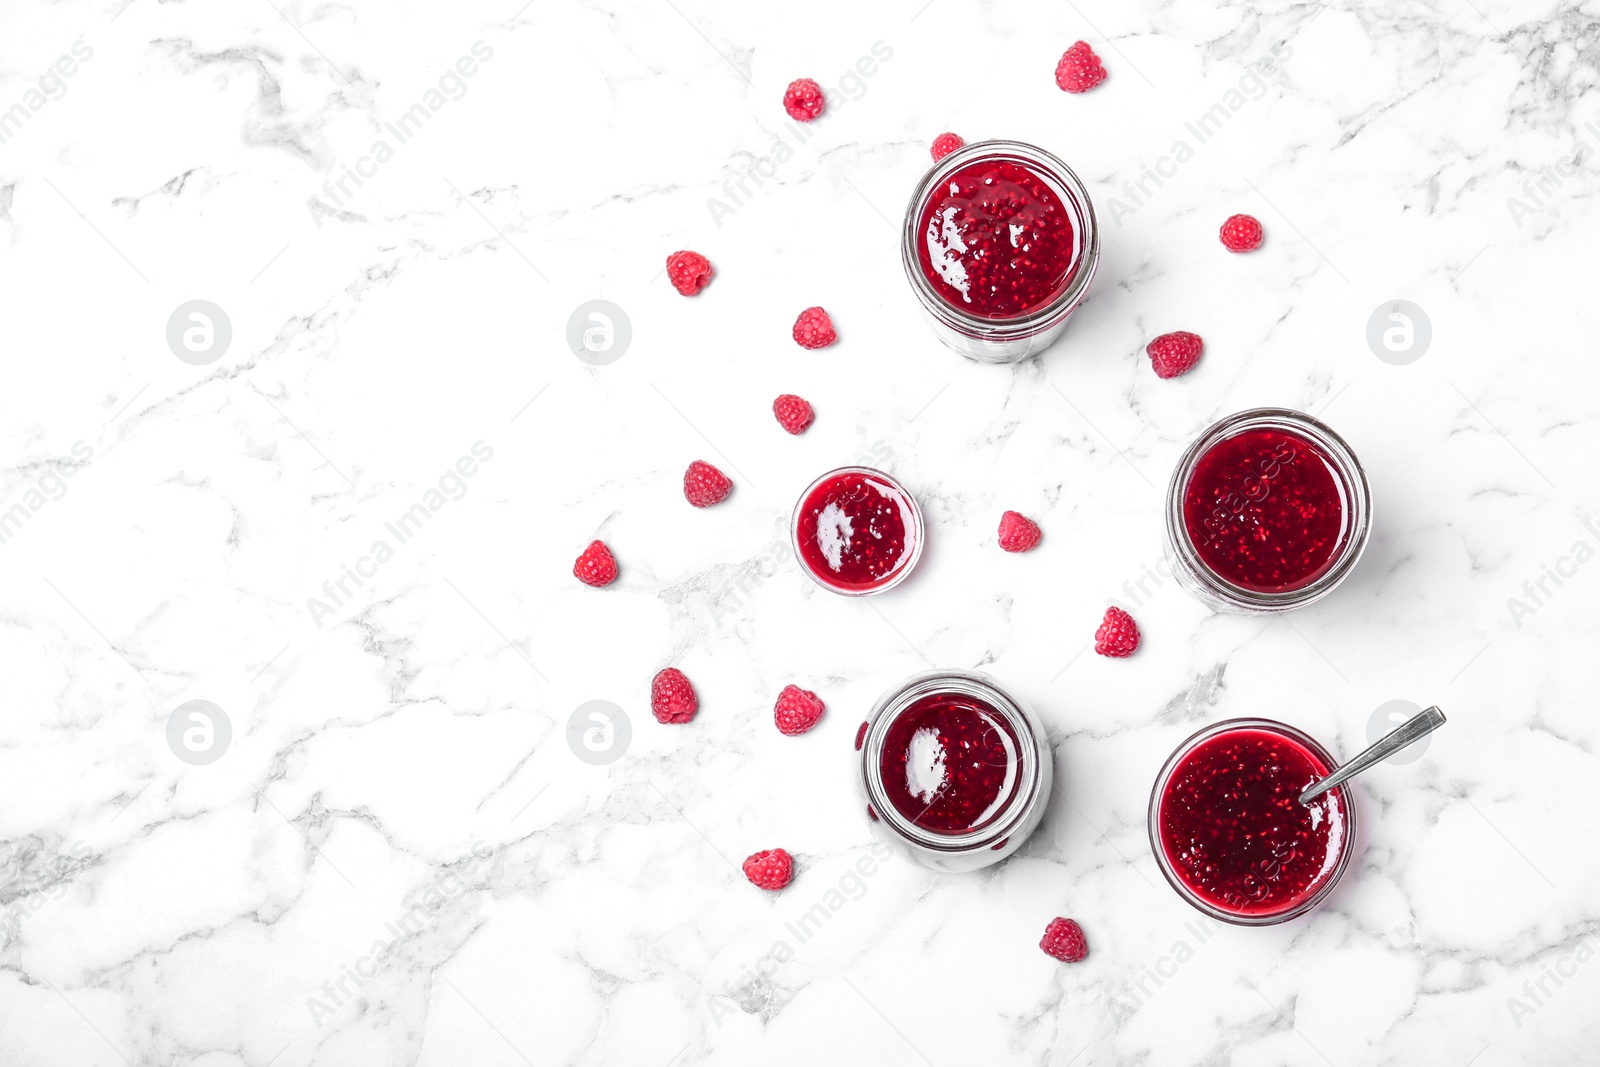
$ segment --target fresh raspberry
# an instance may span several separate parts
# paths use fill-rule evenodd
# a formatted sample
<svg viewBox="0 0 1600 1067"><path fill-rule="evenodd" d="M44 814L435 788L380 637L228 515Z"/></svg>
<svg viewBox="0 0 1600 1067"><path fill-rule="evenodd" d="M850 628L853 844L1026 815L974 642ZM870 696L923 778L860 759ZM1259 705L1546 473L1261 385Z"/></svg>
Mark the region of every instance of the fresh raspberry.
<svg viewBox="0 0 1600 1067"><path fill-rule="evenodd" d="M743 871L750 882L759 888L774 891L781 890L791 882L793 862L789 853L780 848L757 852L746 859L743 864Z"/></svg>
<svg viewBox="0 0 1600 1067"><path fill-rule="evenodd" d="M1110 607L1106 611L1102 622L1095 634L1095 652L1103 656L1121 658L1129 656L1136 650L1140 642L1140 634L1136 623L1128 613L1120 608Z"/></svg>
<svg viewBox="0 0 1600 1067"><path fill-rule="evenodd" d="M790 684L785 687L778 696L774 709L776 725L780 732L789 737L805 733L815 726L823 714L825 706L815 693Z"/></svg>
<svg viewBox="0 0 1600 1067"><path fill-rule="evenodd" d="M819 349L830 345L836 341L837 335L828 313L820 307L810 307L801 312L793 327L792 334L795 341L801 346L808 349Z"/></svg>
<svg viewBox="0 0 1600 1067"><path fill-rule="evenodd" d="M1049 923L1040 944L1040 948L1048 955L1065 962L1078 962L1084 959L1089 951L1081 926L1072 919L1057 917Z"/></svg>
<svg viewBox="0 0 1600 1067"><path fill-rule="evenodd" d="M693 719L698 709L697 695L688 678L678 668L665 668L653 678L651 689L651 705L654 716L660 723L684 723Z"/></svg>
<svg viewBox="0 0 1600 1067"><path fill-rule="evenodd" d="M572 572L581 581L591 586L602 587L614 581L619 573L615 559L606 545L601 540L593 540L576 561Z"/></svg>
<svg viewBox="0 0 1600 1067"><path fill-rule="evenodd" d="M1251 251L1259 247L1263 240L1264 232L1261 223L1252 216L1244 214L1236 214L1226 219L1220 230L1220 240L1229 251L1239 253Z"/></svg>
<svg viewBox="0 0 1600 1067"><path fill-rule="evenodd" d="M1003 513L999 526L998 537L1000 547L1007 552L1025 552L1036 546L1041 536L1041 531L1037 524L1017 512L1009 510Z"/></svg>
<svg viewBox="0 0 1600 1067"><path fill-rule="evenodd" d="M776 418L785 431L794 435L802 433L810 426L814 418L814 413L811 405L801 397L790 394L782 394L773 402L773 411Z"/></svg>
<svg viewBox="0 0 1600 1067"><path fill-rule="evenodd" d="M733 484L730 479L715 467L701 460L694 460L684 473L683 486L684 494L689 503L697 508L705 508L720 502L728 496Z"/></svg>
<svg viewBox="0 0 1600 1067"><path fill-rule="evenodd" d="M714 271L708 259L697 252L684 250L673 253L667 258L667 273L672 284L683 296L695 296L713 277Z"/></svg>
<svg viewBox="0 0 1600 1067"><path fill-rule="evenodd" d="M947 132L936 137L931 146L931 153L934 161L939 161L947 155L965 145L964 139L955 133Z"/></svg>
<svg viewBox="0 0 1600 1067"><path fill-rule="evenodd" d="M823 111L825 102L823 92L817 82L808 78L801 78L790 83L784 95L784 107L789 116L797 121L808 122L818 117Z"/></svg>
<svg viewBox="0 0 1600 1067"><path fill-rule="evenodd" d="M1183 330L1158 336L1148 344L1146 350L1152 362L1153 368L1159 378L1169 379L1187 372L1198 362L1203 350L1203 340L1197 335Z"/></svg>
<svg viewBox="0 0 1600 1067"><path fill-rule="evenodd" d="M1086 42L1080 40L1074 44L1062 55L1055 72L1056 83L1060 89L1070 93L1081 93L1093 88L1106 79L1106 73L1100 59Z"/></svg>

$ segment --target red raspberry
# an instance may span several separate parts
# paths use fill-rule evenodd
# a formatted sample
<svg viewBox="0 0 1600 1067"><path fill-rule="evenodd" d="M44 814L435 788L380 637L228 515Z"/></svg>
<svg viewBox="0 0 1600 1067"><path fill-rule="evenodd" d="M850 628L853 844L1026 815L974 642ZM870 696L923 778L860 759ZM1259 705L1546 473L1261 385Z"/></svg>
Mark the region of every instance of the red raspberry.
<svg viewBox="0 0 1600 1067"><path fill-rule="evenodd" d="M1261 223L1252 216L1244 214L1236 214L1226 219L1220 230L1220 240L1229 251L1239 253L1251 251L1259 247L1263 240L1264 232Z"/></svg>
<svg viewBox="0 0 1600 1067"><path fill-rule="evenodd" d="M780 848L757 852L746 859L743 864L743 871L750 882L759 888L774 891L781 890L789 884L792 878L793 861L789 853Z"/></svg>
<svg viewBox="0 0 1600 1067"><path fill-rule="evenodd" d="M825 102L823 92L817 82L808 78L801 78L790 83L784 95L783 101L784 107L789 116L798 121L808 122L818 117L823 111Z"/></svg>
<svg viewBox="0 0 1600 1067"><path fill-rule="evenodd" d="M665 668L654 677L651 688L651 707L656 720L665 724L685 723L693 719L698 709L697 695L688 678L678 668Z"/></svg>
<svg viewBox="0 0 1600 1067"><path fill-rule="evenodd" d="M1040 948L1048 955L1065 962L1078 962L1084 959L1089 951L1081 926L1071 919L1057 917L1049 923L1040 944Z"/></svg>
<svg viewBox="0 0 1600 1067"><path fill-rule="evenodd" d="M782 394L773 402L773 412L780 425L790 434L797 435L804 432L814 420L814 413L811 405L801 397L790 394Z"/></svg>
<svg viewBox="0 0 1600 1067"><path fill-rule="evenodd" d="M684 475L683 486L684 494L689 503L697 508L709 507L725 499L731 490L733 484L730 479L715 467L701 460L691 462Z"/></svg>
<svg viewBox="0 0 1600 1067"><path fill-rule="evenodd" d="M827 311L820 307L811 307L802 311L796 321L792 331L793 339L801 346L808 349L818 349L830 345L836 341L837 335Z"/></svg>
<svg viewBox="0 0 1600 1067"><path fill-rule="evenodd" d="M955 133L947 132L936 137L931 146L931 153L934 161L939 161L947 155L965 145L965 140Z"/></svg>
<svg viewBox="0 0 1600 1067"><path fill-rule="evenodd" d="M1198 362L1203 350L1203 340L1197 335L1183 330L1158 336L1147 345L1146 351L1150 358L1155 372L1159 378L1169 379L1187 372Z"/></svg>
<svg viewBox="0 0 1600 1067"><path fill-rule="evenodd" d="M1139 646L1140 636L1137 624L1127 612L1119 608L1113 607L1107 609L1102 622L1095 634L1095 652L1103 656L1123 658L1131 655Z"/></svg>
<svg viewBox="0 0 1600 1067"><path fill-rule="evenodd" d="M602 587L614 581L619 573L615 559L606 545L601 540L593 540L576 561L573 572L580 581L591 586Z"/></svg>
<svg viewBox="0 0 1600 1067"><path fill-rule="evenodd" d="M1009 510L1003 513L999 526L998 537L1000 547L1007 552L1025 552L1036 546L1041 536L1041 531L1037 524L1017 512Z"/></svg>
<svg viewBox="0 0 1600 1067"><path fill-rule="evenodd" d="M778 697L774 708L776 725L780 732L789 737L805 733L815 726L823 714L825 706L815 693L790 684L783 689Z"/></svg>
<svg viewBox="0 0 1600 1067"><path fill-rule="evenodd" d="M1086 42L1080 40L1071 46L1062 56L1055 71L1055 80L1059 88L1070 93L1081 93L1093 88L1105 80L1106 74L1101 61Z"/></svg>
<svg viewBox="0 0 1600 1067"><path fill-rule="evenodd" d="M694 296L713 278L714 271L709 261L702 255L696 252L684 250L673 253L667 259L667 273L672 284L683 296Z"/></svg>

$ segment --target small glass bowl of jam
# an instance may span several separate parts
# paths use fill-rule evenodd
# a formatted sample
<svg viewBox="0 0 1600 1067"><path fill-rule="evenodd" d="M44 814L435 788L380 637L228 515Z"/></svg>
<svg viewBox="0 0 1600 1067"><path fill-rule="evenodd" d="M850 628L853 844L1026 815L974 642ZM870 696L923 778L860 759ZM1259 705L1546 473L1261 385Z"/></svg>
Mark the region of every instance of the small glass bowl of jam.
<svg viewBox="0 0 1600 1067"><path fill-rule="evenodd" d="M860 762L858 781L872 830L928 868L952 872L970 871L998 862L1016 851L1037 826L1047 806L1053 779L1053 757L1042 724L1025 704L1003 691L991 678L976 672L949 670L917 674L882 694L856 736Z"/></svg>
<svg viewBox="0 0 1600 1067"><path fill-rule="evenodd" d="M1307 605L1329 594L1354 568L1368 541L1372 509L1370 491L1363 469L1347 442L1320 421L1292 409L1256 408L1228 416L1204 431L1182 456L1169 483L1166 512L1166 550L1180 584L1218 611L1275 612Z"/></svg>
<svg viewBox="0 0 1600 1067"><path fill-rule="evenodd" d="M1355 809L1349 784L1341 785L1305 805L1298 800L1305 787L1334 770L1338 763L1313 739L1292 727L1269 719L1242 718L1223 721L1199 731L1180 745L1161 769L1150 795L1147 828L1154 856L1168 882L1191 906L1220 921L1251 926L1278 924L1310 911L1330 894L1350 862L1356 827Z"/></svg>
<svg viewBox="0 0 1600 1067"><path fill-rule="evenodd" d="M817 583L830 591L851 596L869 595L892 589L908 576L920 557L924 538L923 518L915 499L893 477L870 467L844 467L823 474L803 492L793 512L791 527L792 545L801 567Z"/></svg>
<svg viewBox="0 0 1600 1067"><path fill-rule="evenodd" d="M1040 148L1019 142L996 140L969 144L938 161L913 191L904 221L901 254L906 275L934 333L952 350L979 362L1002 363L1017 362L1053 343L1086 293L1098 263L1100 239L1093 206L1085 186L1064 162Z"/></svg>

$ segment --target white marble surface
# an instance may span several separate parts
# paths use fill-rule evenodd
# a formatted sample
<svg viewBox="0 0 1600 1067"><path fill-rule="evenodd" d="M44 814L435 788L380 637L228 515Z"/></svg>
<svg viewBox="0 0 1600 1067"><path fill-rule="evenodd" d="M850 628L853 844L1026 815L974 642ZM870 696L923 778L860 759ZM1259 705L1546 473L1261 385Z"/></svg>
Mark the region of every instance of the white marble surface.
<svg viewBox="0 0 1600 1067"><path fill-rule="evenodd" d="M751 1064L1549 1065L1595 1063L1600 901L1593 805L1599 521L1593 248L1599 141L1594 6L1476 0L1465 4L927 3L768 5L706 0L176 3L8 4L0 22L0 269L3 274L3 712L0 734L0 1064L17 1065ZM1272 714L1352 754L1376 706L1396 698L1444 705L1452 720L1419 761L1366 776L1361 854L1334 898L1311 917L1271 930L1206 929L1159 877L1143 815L1153 772L1180 738L1221 716ZM969 365L941 349L922 326L898 264L895 223L942 130L1037 141L1079 168L1107 221L1100 278L1061 345L1015 369ZM1161 486L1186 441L1221 414L1269 402L1319 412L1357 448L1375 488L1377 529L1361 568L1331 599L1284 619L1214 618L1170 583L1126 591L1160 556ZM984 669L1033 702L1051 729L1063 791L1024 850L999 868L959 878L874 859L849 783L851 737L876 693L927 663ZM895 471L921 498L932 539L914 580L869 604L825 594L795 570L783 529L797 491L822 469L864 459ZM587 367L562 340L572 309L600 297L626 308L635 338L617 363ZM1381 363L1364 341L1368 315L1394 297L1426 309L1434 339L1413 365ZM609 767L580 763L563 735L568 715L594 698L626 709L632 746ZM225 308L234 337L216 363L181 363L163 337L174 307L199 297ZM213 764L180 762L165 739L173 709L201 698L225 710L233 740ZM307 605L442 483L428 522L323 617ZM690 673L703 705L691 727L660 727L647 712L649 678L667 663ZM1133 607L1146 642L1126 663L1081 653L1108 601ZM1140 349L1154 332L1203 333L1206 359L1184 379L1157 381ZM769 706L791 680L822 694L830 711L809 736L780 737ZM1105 57L1109 81L1081 98L1055 90L1054 60L1079 37ZM823 81L834 110L799 142L778 105L794 76ZM775 899L745 884L736 861L774 845L797 855L798 879ZM727 469L738 489L713 511L687 508L678 481L695 457ZM671 291L661 262L680 246L710 255L718 278L694 301ZM614 546L623 577L603 592L576 584L571 559L594 536ZM1059 966L1035 947L1055 914L1083 923L1093 955ZM813 303L833 311L841 342L809 354L787 338L796 311ZM1268 244L1250 257L1224 254L1214 233L1234 210L1263 218ZM1035 516L1045 541L1026 557L999 552L993 530L1006 507ZM817 425L800 439L779 432L768 406L784 390L813 400ZM707 205L783 140L782 161L726 216ZM785 925L820 902L830 921L801 944ZM417 103L438 105L403 144L387 129ZM1201 145L1185 126L1219 102L1229 118ZM760 981L742 977L781 941L793 942ZM1130 200L1145 166L1171 175ZM1547 565L1568 575L1527 600Z"/></svg>

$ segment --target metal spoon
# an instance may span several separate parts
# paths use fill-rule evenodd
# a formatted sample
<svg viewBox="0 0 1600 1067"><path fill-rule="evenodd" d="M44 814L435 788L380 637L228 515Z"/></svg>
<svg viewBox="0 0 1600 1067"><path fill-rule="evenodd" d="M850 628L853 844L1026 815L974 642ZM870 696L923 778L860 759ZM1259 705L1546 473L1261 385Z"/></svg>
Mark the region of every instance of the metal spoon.
<svg viewBox="0 0 1600 1067"><path fill-rule="evenodd" d="M1392 732L1339 767L1330 774L1307 787L1299 796L1299 802L1307 805L1319 796L1419 740L1445 723L1447 719L1438 706L1432 706L1407 720Z"/></svg>

